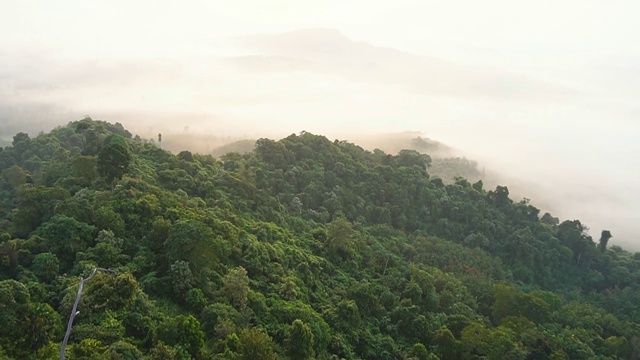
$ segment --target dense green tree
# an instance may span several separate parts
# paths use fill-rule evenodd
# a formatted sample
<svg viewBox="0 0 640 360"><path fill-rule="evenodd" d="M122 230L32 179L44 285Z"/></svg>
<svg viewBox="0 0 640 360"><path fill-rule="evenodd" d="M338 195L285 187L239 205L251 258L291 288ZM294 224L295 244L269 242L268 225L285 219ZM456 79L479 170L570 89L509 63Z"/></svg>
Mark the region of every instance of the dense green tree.
<svg viewBox="0 0 640 360"><path fill-rule="evenodd" d="M96 156L77 156L73 162L73 171L79 183L77 184L86 186L91 185L97 177L98 173L97 169L98 159Z"/></svg>
<svg viewBox="0 0 640 360"><path fill-rule="evenodd" d="M109 346L105 353L105 356L112 359L133 360L139 360L143 359L143 354L133 345L125 341L119 341Z"/></svg>
<svg viewBox="0 0 640 360"><path fill-rule="evenodd" d="M461 353L460 341L457 340L449 329L445 327L436 330L434 342L436 346L436 351L442 360L449 360L460 359Z"/></svg>
<svg viewBox="0 0 640 360"><path fill-rule="evenodd" d="M66 356L65 358L71 360L85 360L96 359L104 357L107 347L102 344L99 340L93 339L85 339L77 343L73 344L67 348L65 352Z"/></svg>
<svg viewBox="0 0 640 360"><path fill-rule="evenodd" d="M238 309L242 309L246 304L249 291L249 278L246 270L242 267L238 267L230 270L223 279L221 291L227 298L232 305Z"/></svg>
<svg viewBox="0 0 640 360"><path fill-rule="evenodd" d="M3 325L0 330L0 347L4 349L8 355L17 358L26 358L27 354L35 353L39 349L47 344L60 334L61 326L60 317L49 304L32 303L29 290L25 285L13 280L0 281L0 321Z"/></svg>
<svg viewBox="0 0 640 360"><path fill-rule="evenodd" d="M17 198L18 204L11 214L12 232L15 236L26 238L34 230L44 222L54 215L55 206L61 201L71 196L67 190L60 188L51 188L39 186L26 186L20 188Z"/></svg>
<svg viewBox="0 0 640 360"><path fill-rule="evenodd" d="M0 346L11 355L15 356L25 350L29 341L27 329L25 326L25 318L29 312L30 296L28 288L24 285L14 280L5 280L0 282L0 321L3 325L0 329Z"/></svg>
<svg viewBox="0 0 640 360"><path fill-rule="evenodd" d="M157 332L157 338L166 344L171 345L179 345L185 348L191 356L195 357L204 345L204 335L200 328L200 324L198 320L191 315L185 316L180 315L175 317L166 319L159 325Z"/></svg>
<svg viewBox="0 0 640 360"><path fill-rule="evenodd" d="M608 230L603 230L598 244L598 248L599 248L601 252L605 252L607 248L607 245L609 240L612 236L610 231Z"/></svg>
<svg viewBox="0 0 640 360"><path fill-rule="evenodd" d="M115 236L120 236L124 235L125 229L125 225L124 221L121 216L110 207L100 207L95 211L94 218L94 223L97 228L103 230L108 230L113 232Z"/></svg>
<svg viewBox="0 0 640 360"><path fill-rule="evenodd" d="M57 275L58 277L60 264L58 259L56 255L51 253L40 253L35 256L32 264L31 271L42 281L48 283L54 280Z"/></svg>
<svg viewBox="0 0 640 360"><path fill-rule="evenodd" d="M3 238L4 238L2 242L0 242L0 255L2 260L6 260L6 265L8 265L9 274L12 276L15 276L19 263L20 245L21 241L17 239L10 239L10 234L4 234Z"/></svg>
<svg viewBox="0 0 640 360"><path fill-rule="evenodd" d="M268 335L258 328L244 329L239 336L241 360L273 360L277 359L276 355L273 349L272 339Z"/></svg>
<svg viewBox="0 0 640 360"><path fill-rule="evenodd" d="M86 250L91 244L95 237L96 231L95 227L85 223L80 222L73 218L62 215L56 215L36 230L36 233L43 238L49 251L57 256L61 263L61 268L65 271L69 269L73 263L77 252Z"/></svg>
<svg viewBox="0 0 640 360"><path fill-rule="evenodd" d="M313 334L308 326L303 321L296 319L291 325L290 333L287 342L287 354L292 359L299 359L301 360L312 359L314 355L313 346L314 339Z"/></svg>
<svg viewBox="0 0 640 360"><path fill-rule="evenodd" d="M195 280L192 272L187 261L178 260L171 264L170 270L171 278L175 294L181 295L186 293L193 287Z"/></svg>
<svg viewBox="0 0 640 360"><path fill-rule="evenodd" d="M497 283L494 287L494 295L495 301L492 308L492 315L495 322L498 323L507 316L522 316L536 323L543 323L549 320L550 316L550 305L543 299L535 295L524 293L511 286Z"/></svg>
<svg viewBox="0 0 640 360"><path fill-rule="evenodd" d="M220 245L213 232L208 226L201 222L196 220L186 220L175 223L169 232L165 245L166 256L171 264L177 261L185 261L191 265L193 272L198 272L205 268L215 265L218 260L217 255L221 252Z"/></svg>
<svg viewBox="0 0 640 360"><path fill-rule="evenodd" d="M29 173L19 166L14 165L2 171L2 175L7 182L12 188L17 190L20 186L25 184L29 178Z"/></svg>
<svg viewBox="0 0 640 360"><path fill-rule="evenodd" d="M356 252L355 246L353 238L354 234L351 223L343 218L339 218L329 224L327 232L327 242L326 246L331 255L346 259L352 258Z"/></svg>
<svg viewBox="0 0 640 360"><path fill-rule="evenodd" d="M106 139L102 148L98 154L97 169L98 173L105 178L107 182L111 184L112 192L115 186L115 181L121 179L128 169L132 159L128 145L124 138L118 135L112 135Z"/></svg>
<svg viewBox="0 0 640 360"><path fill-rule="evenodd" d="M440 359L434 354L429 352L425 346L421 343L415 343L408 354L411 356L409 359L424 360L433 360Z"/></svg>
<svg viewBox="0 0 640 360"><path fill-rule="evenodd" d="M149 359L154 360L175 360L177 356L176 352L173 348L166 346L163 342L159 342L155 347L151 348L150 353Z"/></svg>
<svg viewBox="0 0 640 360"><path fill-rule="evenodd" d="M15 152L17 159L21 159L28 150L31 144L31 139L28 133L20 132L13 137L12 145Z"/></svg>

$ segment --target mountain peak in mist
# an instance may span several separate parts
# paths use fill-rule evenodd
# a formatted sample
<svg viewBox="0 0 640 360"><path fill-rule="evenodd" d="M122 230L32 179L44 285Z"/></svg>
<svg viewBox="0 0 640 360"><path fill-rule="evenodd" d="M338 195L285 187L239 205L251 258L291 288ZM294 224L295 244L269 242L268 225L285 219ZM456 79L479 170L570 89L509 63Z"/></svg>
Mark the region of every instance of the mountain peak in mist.
<svg viewBox="0 0 640 360"><path fill-rule="evenodd" d="M397 61L400 57L407 61L414 55L390 48L380 47L364 41L354 41L336 29L317 28L315 29L304 29L274 34L265 34L243 37L237 39L238 44L263 52L263 55L278 55L291 56L326 61L342 61L346 59L354 61L363 61L367 63L375 63L392 60ZM435 63L446 64L446 62L433 58L419 56L423 60L428 59Z"/></svg>
<svg viewBox="0 0 640 360"><path fill-rule="evenodd" d="M302 70L308 73L336 75L353 82L361 84L383 84L389 86L400 86L408 93L470 99L516 100L530 102L556 102L572 95L572 91L560 85L495 68L483 68L459 65L438 58L415 54L377 45L363 41L354 41L337 30L322 28L318 29L306 29L274 34L265 34L240 37L231 40L238 46L251 53L251 55L228 58L226 62L248 73L263 72L280 72L292 70Z"/></svg>
<svg viewBox="0 0 640 360"><path fill-rule="evenodd" d="M304 29L275 34L263 34L244 37L238 39L241 44L252 46L261 46L259 44L282 49L291 47L306 48L316 47L319 45L326 45L322 49L328 52L334 51L340 48L340 44L344 46L349 45L352 41L346 36L339 31L334 29L319 28L313 29Z"/></svg>

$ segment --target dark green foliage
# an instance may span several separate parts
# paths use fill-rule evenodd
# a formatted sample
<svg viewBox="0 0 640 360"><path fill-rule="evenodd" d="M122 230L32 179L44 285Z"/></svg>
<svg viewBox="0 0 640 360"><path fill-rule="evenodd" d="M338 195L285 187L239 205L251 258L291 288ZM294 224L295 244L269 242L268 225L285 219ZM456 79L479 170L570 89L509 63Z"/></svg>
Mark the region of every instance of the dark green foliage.
<svg viewBox="0 0 640 360"><path fill-rule="evenodd" d="M292 359L299 359L301 360L312 359L314 354L313 347L314 337L313 339L313 334L310 329L303 321L296 319L291 325L290 333L287 342L287 355Z"/></svg>
<svg viewBox="0 0 640 360"><path fill-rule="evenodd" d="M112 359L133 360L141 360L143 357L142 353L133 345L125 341L118 341L111 345L110 345L105 354L105 356Z"/></svg>
<svg viewBox="0 0 640 360"><path fill-rule="evenodd" d="M23 186L17 194L18 205L15 207L11 216L12 228L12 232L17 236L26 238L30 233L43 223L47 221L54 214L54 210L57 204L70 196L69 191L58 187L53 188L40 186Z"/></svg>
<svg viewBox="0 0 640 360"><path fill-rule="evenodd" d="M509 285L499 284L494 285L494 301L492 313L492 317L495 323L500 323L504 318L512 316L520 316L530 320L535 323L547 323L551 314L551 307L544 299L532 294L523 293Z"/></svg>
<svg viewBox="0 0 640 360"><path fill-rule="evenodd" d="M273 349L272 339L260 329L255 327L253 328L243 330L239 336L240 360L273 360L277 359L276 355Z"/></svg>
<svg viewBox="0 0 640 360"><path fill-rule="evenodd" d="M62 331L77 295L79 276L86 277L96 266L114 270L99 273L85 284L67 351L67 359L342 359L606 359L635 359L640 357L640 256L608 243L611 233L605 230L597 246L579 220L561 221L547 213L543 215L525 199L514 202L506 185L486 190L476 163L465 159L445 159L406 149L396 155L366 151L357 145L304 132L279 140L259 139L254 150L215 157L183 151L174 155L127 132L123 127L87 118L33 138L21 132L0 156L0 358L57 358ZM445 151L426 140L416 139L412 146L415 150Z"/></svg>
<svg viewBox="0 0 640 360"><path fill-rule="evenodd" d="M42 253L36 255L32 263L31 270L38 278L42 282L48 283L54 280L59 273L59 263L58 259L56 255L51 253Z"/></svg>
<svg viewBox="0 0 640 360"><path fill-rule="evenodd" d="M212 230L202 222L195 220L178 221L171 229L165 244L165 249L169 263L173 263L177 261L185 261L190 264L194 271L200 271L209 266L213 266L218 261L217 256L222 246L218 242Z"/></svg>
<svg viewBox="0 0 640 360"><path fill-rule="evenodd" d="M108 183L112 184L112 191L113 187L114 181L121 179L128 169L131 161L131 156L128 145L124 138L118 135L112 135L106 139L102 148L98 154L97 169L98 173L106 179Z"/></svg>
<svg viewBox="0 0 640 360"><path fill-rule="evenodd" d="M223 279L221 291L227 298L230 303L238 309L242 309L246 305L249 288L249 279L247 275L247 271L242 267L238 267L229 271Z"/></svg>
<svg viewBox="0 0 640 360"><path fill-rule="evenodd" d="M196 355L204 345L204 335L200 328L200 323L196 318L190 315L186 316L179 315L174 318L165 319L158 327L157 334L157 339L169 345L180 346L187 350L188 353L192 356Z"/></svg>
<svg viewBox="0 0 640 360"><path fill-rule="evenodd" d="M71 268L77 252L83 251L90 247L95 237L96 231L95 227L78 221L76 219L61 215L56 215L36 230L36 234L45 240L45 246L58 257L65 271Z"/></svg>
<svg viewBox="0 0 640 360"><path fill-rule="evenodd" d="M356 253L355 245L353 239L354 232L353 232L351 224L343 218L340 218L335 220L328 225L326 245L325 245L331 257L341 258L346 260L352 258Z"/></svg>
<svg viewBox="0 0 640 360"><path fill-rule="evenodd" d="M608 230L603 230L599 241L598 246L601 252L606 252L607 246L609 240L612 236L611 232Z"/></svg>
<svg viewBox="0 0 640 360"><path fill-rule="evenodd" d="M96 359L100 358L104 356L107 349L101 342L95 339L85 339L81 341L73 344L66 349L65 353L67 359L74 360L85 360Z"/></svg>
<svg viewBox="0 0 640 360"><path fill-rule="evenodd" d="M20 186L24 185L29 177L28 173L23 169L16 165L14 165L2 171L2 175L6 181L11 187L12 189L17 190Z"/></svg>
<svg viewBox="0 0 640 360"><path fill-rule="evenodd" d="M18 358L25 358L29 354L37 351L59 335L61 328L60 317L50 305L43 303L32 302L29 290L25 285L13 280L0 281L0 321L3 325L0 329L0 347L10 356Z"/></svg>

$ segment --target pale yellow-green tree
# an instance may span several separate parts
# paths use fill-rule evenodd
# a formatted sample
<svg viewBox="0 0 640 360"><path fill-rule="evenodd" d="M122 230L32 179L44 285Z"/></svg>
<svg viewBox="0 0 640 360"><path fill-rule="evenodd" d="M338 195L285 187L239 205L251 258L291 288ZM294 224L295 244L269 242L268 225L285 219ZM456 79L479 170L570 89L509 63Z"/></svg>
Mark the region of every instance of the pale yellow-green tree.
<svg viewBox="0 0 640 360"><path fill-rule="evenodd" d="M242 308L246 305L249 289L249 278L245 269L241 266L230 270L224 277L221 291L227 298L232 305L238 309Z"/></svg>

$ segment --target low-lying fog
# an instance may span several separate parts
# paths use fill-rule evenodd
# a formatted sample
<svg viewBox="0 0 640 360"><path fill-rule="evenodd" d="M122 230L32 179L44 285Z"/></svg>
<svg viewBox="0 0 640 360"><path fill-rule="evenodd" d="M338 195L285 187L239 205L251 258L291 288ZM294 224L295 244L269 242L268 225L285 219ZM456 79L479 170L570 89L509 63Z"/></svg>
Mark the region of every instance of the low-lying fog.
<svg viewBox="0 0 640 360"><path fill-rule="evenodd" d="M508 1L401 1L387 2L254 1L173 3L109 1L44 2L8 0L0 17L0 134L6 142L18 131L39 132L85 116L119 123L148 139L162 132L164 141L205 152L234 139L284 136L304 130L342 139L362 139L367 135L412 130L449 145L497 175L517 199L527 197L538 207L563 219L579 219L591 228L596 241L601 229L610 229L614 236L610 243L640 249L640 169L640 102L640 50L633 41L640 35L640 25L634 17L640 9L636 2L544 1L529 5Z"/></svg>

